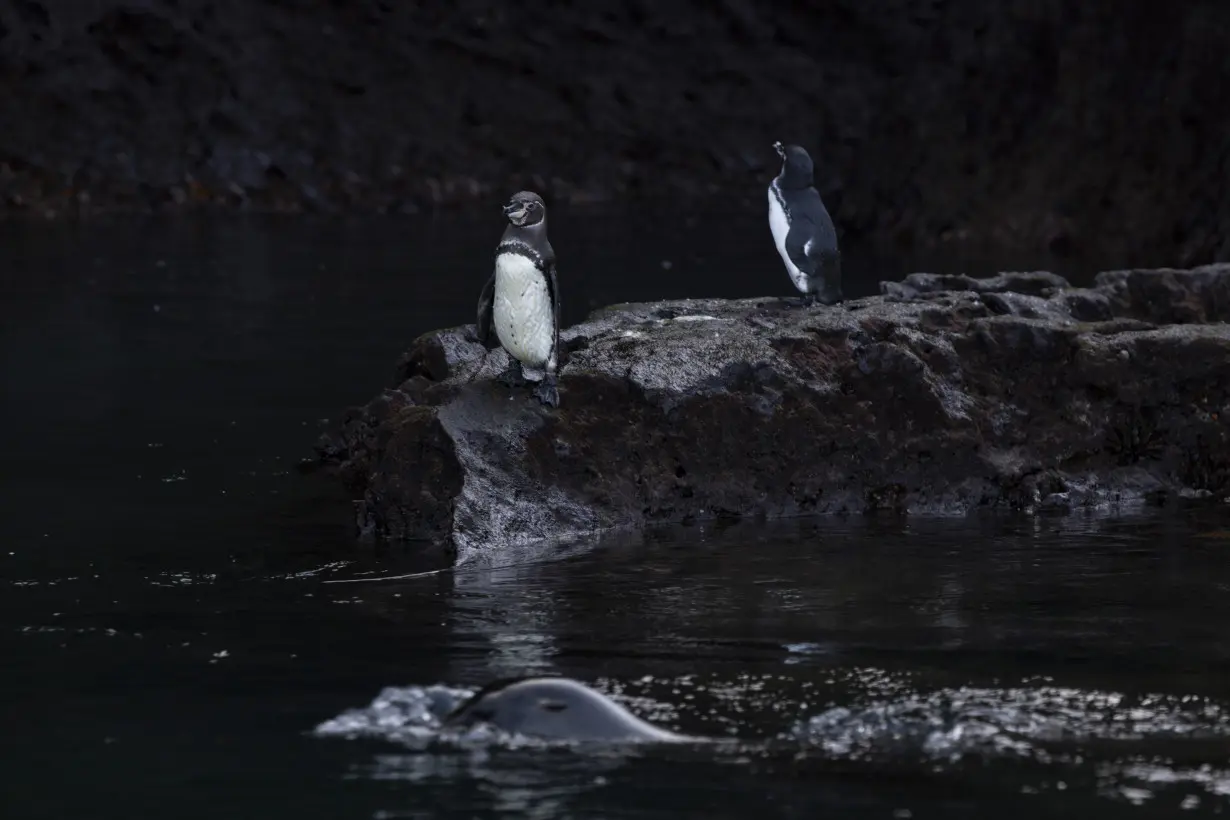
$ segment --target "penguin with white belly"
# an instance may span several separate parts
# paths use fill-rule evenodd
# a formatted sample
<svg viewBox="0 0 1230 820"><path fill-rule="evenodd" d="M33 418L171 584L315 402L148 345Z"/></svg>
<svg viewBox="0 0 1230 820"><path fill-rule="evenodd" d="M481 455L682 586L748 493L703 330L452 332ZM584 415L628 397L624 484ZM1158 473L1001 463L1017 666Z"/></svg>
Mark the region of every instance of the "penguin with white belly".
<svg viewBox="0 0 1230 820"><path fill-rule="evenodd" d="M545 203L537 193L523 191L513 195L503 209L509 223L496 249L494 271L481 292L478 307L477 336L485 346L494 347L492 335L514 360L504 378L511 384L525 383L524 367L544 371L534 394L542 404L555 407L559 405L556 372L558 364L560 306L555 254L548 239Z"/></svg>
<svg viewBox="0 0 1230 820"><path fill-rule="evenodd" d="M807 151L799 145L785 145L776 141L774 148L783 161L781 171L768 187L769 225L775 244L793 284L803 295L803 305L811 305L818 301L828 306L843 301L841 281L841 258L834 224L813 183L813 163Z"/></svg>

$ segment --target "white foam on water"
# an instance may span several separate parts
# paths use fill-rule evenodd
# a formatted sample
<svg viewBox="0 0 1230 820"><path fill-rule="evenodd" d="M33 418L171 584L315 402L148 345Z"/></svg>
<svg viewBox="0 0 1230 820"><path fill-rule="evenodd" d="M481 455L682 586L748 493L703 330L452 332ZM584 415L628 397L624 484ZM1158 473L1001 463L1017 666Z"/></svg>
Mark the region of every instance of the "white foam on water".
<svg viewBox="0 0 1230 820"><path fill-rule="evenodd" d="M872 767L883 761L912 762L936 773L958 774L966 760L1020 760L1048 767L1037 784L1022 787L1030 793L1067 790L1072 778L1086 778L1104 798L1139 804L1157 799L1184 810L1230 804L1230 767L1203 761L1210 751L1230 760L1230 710L1210 698L1159 694L1138 695L1056 686L1046 682L1002 688L970 686L919 691L908 675L869 668L833 669L817 680L802 680L772 672L719 677L694 674L594 680L588 684L630 709L639 717L670 731L737 742L711 747L714 757L774 755L787 746L808 757L863 762ZM314 728L318 737L379 738L422 751L437 740L481 756L496 748L511 750L570 744L510 735L480 724L452 737L441 733L441 720L471 695L473 690L442 685L385 688L367 707L348 710ZM436 766L420 759L408 771L406 758L370 769L369 776L417 778ZM1161 747L1184 760L1141 754ZM767 723L781 725L779 733L751 730Z"/></svg>

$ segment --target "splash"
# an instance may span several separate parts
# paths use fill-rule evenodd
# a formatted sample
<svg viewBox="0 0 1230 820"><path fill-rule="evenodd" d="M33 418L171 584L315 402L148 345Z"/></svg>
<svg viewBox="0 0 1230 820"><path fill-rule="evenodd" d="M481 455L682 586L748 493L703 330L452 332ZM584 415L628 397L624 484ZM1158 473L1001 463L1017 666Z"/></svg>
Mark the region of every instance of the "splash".
<svg viewBox="0 0 1230 820"><path fill-rule="evenodd" d="M800 734L831 753L846 756L914 746L933 758L956 757L969 753L1043 756L1049 744L1091 741L1137 741L1179 737L1230 737L1230 718L1222 707L1208 699L1189 696L1147 695L1131 698L1119 693L1044 686L997 689L964 687L873 702L861 707L837 707L814 716L800 730Z"/></svg>
<svg viewBox="0 0 1230 820"><path fill-rule="evenodd" d="M438 736L442 719L458 705L473 694L474 690L440 685L422 687L385 687L367 707L347 711L314 727L314 734L321 737L364 738L377 738L418 748L423 747Z"/></svg>
<svg viewBox="0 0 1230 820"><path fill-rule="evenodd" d="M784 674L744 674L723 678L691 674L669 677L647 675L629 679L600 678L589 684L663 729L727 741L705 747L716 762L783 759L843 762L878 771L921 768L936 777L960 776L968 765L1002 764L1017 772L1023 794L1088 788L1105 798L1134 803L1163 800L1185 810L1230 805L1230 709L1206 697L1159 694L1137 695L1057 686L1035 680L1005 688L969 686L922 691L907 675L871 668L833 670L824 678L800 681ZM393 742L429 757L398 758L393 770L436 771L431 752L441 744L480 755L465 766L482 768L485 754L498 748L508 752L561 744L506 734L482 725L452 737L440 731L443 718L474 692L470 689L438 685L384 689L367 707L347 711L315 728L319 737L370 738ZM387 766L368 769L367 776L393 777Z"/></svg>

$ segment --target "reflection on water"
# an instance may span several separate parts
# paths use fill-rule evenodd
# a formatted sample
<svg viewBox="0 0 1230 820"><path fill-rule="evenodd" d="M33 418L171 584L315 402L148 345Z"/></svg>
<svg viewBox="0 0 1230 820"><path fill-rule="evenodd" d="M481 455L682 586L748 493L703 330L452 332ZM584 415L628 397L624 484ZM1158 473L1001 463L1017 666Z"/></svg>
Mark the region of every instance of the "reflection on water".
<svg viewBox="0 0 1230 820"><path fill-rule="evenodd" d="M1225 506L1117 520L1081 516L930 521L858 518L680 529L573 544L569 549L439 572L440 556L394 545L356 545L350 501L328 483L293 473L327 417L377 391L406 342L431 326L469 322L498 223L185 221L0 228L0 418L8 435L0 483L0 695L6 709L5 817L495 817L802 817L1166 816L1227 810L1230 584ZM673 228L644 233L643 243L612 242L627 225L560 212L552 236L569 267L563 295L573 317L602 302L663 296L764 294L784 282L760 218L719 233L685 225L686 252ZM447 745L433 731L444 702L499 676L562 673L601 689L653 723L727 744L572 751L518 744ZM925 264L850 255L852 295ZM328 722L350 721L349 739L313 732ZM383 691L390 702L376 719L367 707ZM643 260L672 259L669 277Z"/></svg>

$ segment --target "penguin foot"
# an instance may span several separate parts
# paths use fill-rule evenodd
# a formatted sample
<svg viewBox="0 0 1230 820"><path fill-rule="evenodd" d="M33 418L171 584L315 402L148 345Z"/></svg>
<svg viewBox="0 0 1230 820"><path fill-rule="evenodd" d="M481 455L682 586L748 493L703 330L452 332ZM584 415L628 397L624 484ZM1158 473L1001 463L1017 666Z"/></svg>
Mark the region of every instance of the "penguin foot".
<svg viewBox="0 0 1230 820"><path fill-rule="evenodd" d="M802 298L802 307L809 308L819 305L830 306L838 304L843 301L843 297L840 292L834 293L826 293L808 292Z"/></svg>
<svg viewBox="0 0 1230 820"><path fill-rule="evenodd" d="M831 306L839 304L844 301L843 293L839 290L830 290L816 294L816 301L826 306Z"/></svg>
<svg viewBox="0 0 1230 820"><path fill-rule="evenodd" d="M524 386L527 382L524 376L520 363L513 359L506 370L495 379L500 383L508 387L513 388Z"/></svg>
<svg viewBox="0 0 1230 820"><path fill-rule="evenodd" d="M557 386L556 376L546 375L539 383L535 391L535 395L542 404L553 407L558 407L560 401Z"/></svg>

